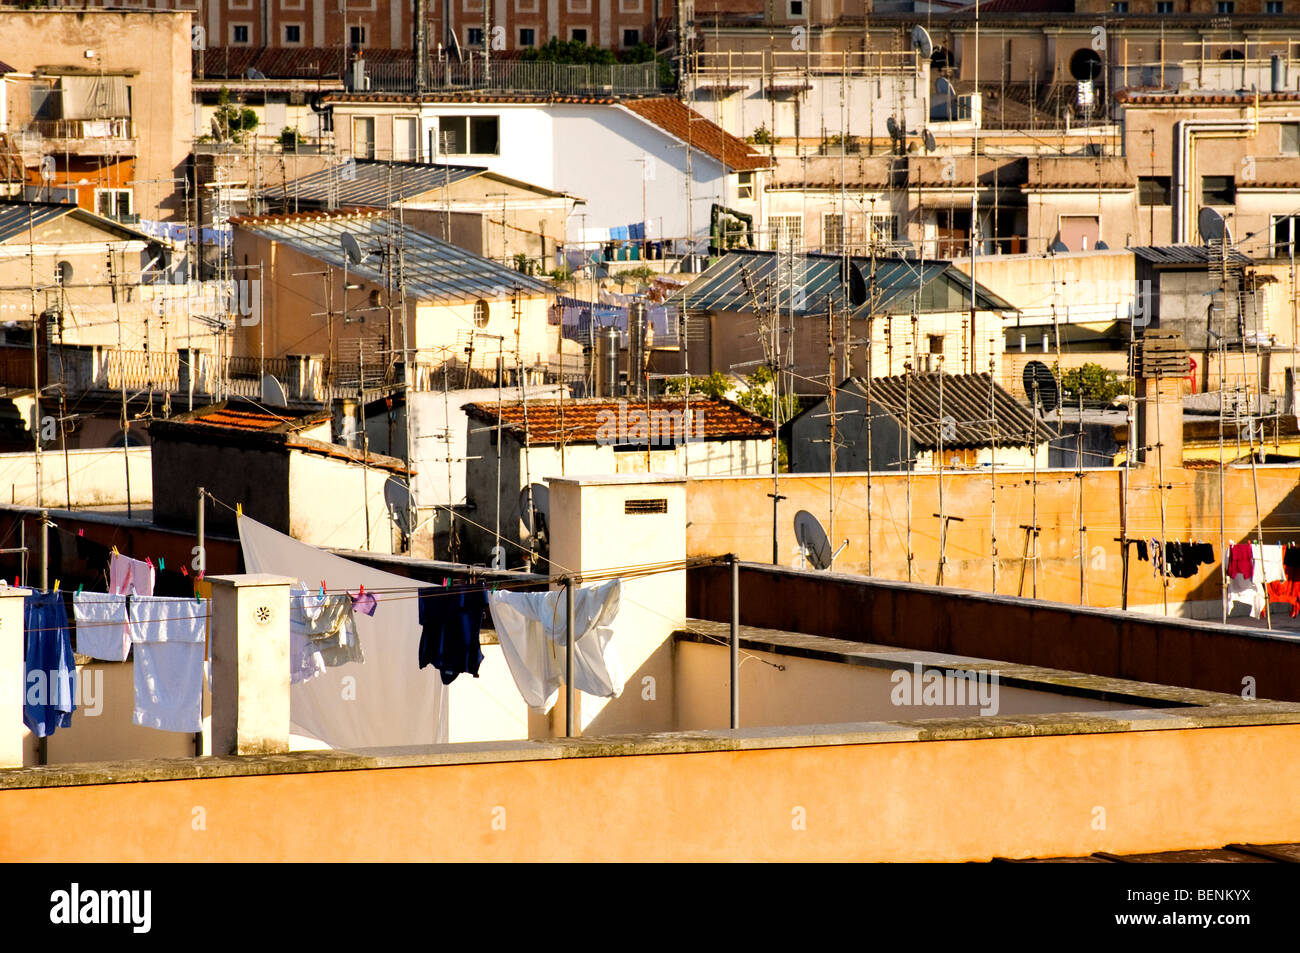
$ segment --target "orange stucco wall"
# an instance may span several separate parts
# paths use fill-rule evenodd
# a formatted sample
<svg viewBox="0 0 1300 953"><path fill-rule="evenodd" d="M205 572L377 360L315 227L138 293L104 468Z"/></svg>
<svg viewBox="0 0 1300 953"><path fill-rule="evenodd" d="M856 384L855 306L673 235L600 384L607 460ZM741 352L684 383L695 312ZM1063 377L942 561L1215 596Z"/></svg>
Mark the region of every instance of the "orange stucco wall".
<svg viewBox="0 0 1300 953"><path fill-rule="evenodd" d="M864 744L382 769L0 791L0 859L12 861L457 860L972 860L1000 856L1067 856L1099 851L1132 852L1300 840L1300 724L948 741Z"/></svg>

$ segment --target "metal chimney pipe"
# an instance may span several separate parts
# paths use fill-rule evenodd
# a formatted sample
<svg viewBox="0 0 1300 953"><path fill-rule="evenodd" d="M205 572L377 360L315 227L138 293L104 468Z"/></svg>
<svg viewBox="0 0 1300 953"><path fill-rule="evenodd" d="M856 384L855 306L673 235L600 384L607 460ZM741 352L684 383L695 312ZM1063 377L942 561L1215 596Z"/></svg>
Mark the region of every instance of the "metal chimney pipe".
<svg viewBox="0 0 1300 953"><path fill-rule="evenodd" d="M645 359L645 343L648 314L647 306L641 302L636 302L629 307L629 352L628 375L628 393L640 397L646 396Z"/></svg>
<svg viewBox="0 0 1300 953"><path fill-rule="evenodd" d="M413 44L414 66L414 80L416 92L424 92L428 86L428 66L426 24L426 0L414 0Z"/></svg>

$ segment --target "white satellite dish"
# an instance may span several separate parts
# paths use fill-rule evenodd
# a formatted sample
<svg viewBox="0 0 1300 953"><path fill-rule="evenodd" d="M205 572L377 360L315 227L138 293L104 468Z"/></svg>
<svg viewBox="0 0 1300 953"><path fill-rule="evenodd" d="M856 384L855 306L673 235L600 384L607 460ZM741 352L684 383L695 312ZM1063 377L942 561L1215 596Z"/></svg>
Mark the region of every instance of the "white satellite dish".
<svg viewBox="0 0 1300 953"><path fill-rule="evenodd" d="M263 375L260 388L260 399L263 404L278 407L287 407L288 401L284 386L272 375Z"/></svg>
<svg viewBox="0 0 1300 953"><path fill-rule="evenodd" d="M933 52L933 45L931 37L924 27L916 25L911 34L911 39L914 50L924 59L929 60Z"/></svg>
<svg viewBox="0 0 1300 953"><path fill-rule="evenodd" d="M831 568L835 557L849 544L846 539L837 550L833 551L828 537L820 522L809 511L801 510L794 516L794 530L801 554L815 570L825 570Z"/></svg>
<svg viewBox="0 0 1300 953"><path fill-rule="evenodd" d="M361 264L365 256L356 238L349 232L343 232L340 237L340 242L344 252L351 263L355 265Z"/></svg>
<svg viewBox="0 0 1300 953"><path fill-rule="evenodd" d="M936 82L936 92L940 95L947 97L956 96L955 88L947 78L940 76Z"/></svg>
<svg viewBox="0 0 1300 953"><path fill-rule="evenodd" d="M50 155L46 155L41 158L40 163L40 174L42 181L48 183L53 181L56 176L56 161L54 157Z"/></svg>
<svg viewBox="0 0 1300 953"><path fill-rule="evenodd" d="M1209 207L1203 207L1198 214L1197 224L1200 237L1205 244L1212 244L1224 238L1226 227L1222 215L1214 209Z"/></svg>

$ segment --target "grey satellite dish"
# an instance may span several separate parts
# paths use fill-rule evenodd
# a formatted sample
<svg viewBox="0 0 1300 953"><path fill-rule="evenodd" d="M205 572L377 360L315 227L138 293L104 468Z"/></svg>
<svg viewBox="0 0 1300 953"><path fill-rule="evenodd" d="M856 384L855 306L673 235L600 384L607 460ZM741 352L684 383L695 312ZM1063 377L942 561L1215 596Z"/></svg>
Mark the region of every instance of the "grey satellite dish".
<svg viewBox="0 0 1300 953"><path fill-rule="evenodd" d="M1103 240L1098 239L1094 246L1094 250L1109 250L1109 245Z"/></svg>
<svg viewBox="0 0 1300 953"><path fill-rule="evenodd" d="M892 139L898 139L900 134L900 129L899 125L893 116L889 116L886 121L887 130Z"/></svg>
<svg viewBox="0 0 1300 953"><path fill-rule="evenodd" d="M841 280L848 286L849 305L855 308L865 303L868 297L866 282L859 267L851 262L843 261Z"/></svg>
<svg viewBox="0 0 1300 953"><path fill-rule="evenodd" d="M930 130L926 129L923 132L923 139L925 147L928 152L931 152L935 150L937 146L935 138L933 134Z"/></svg>
<svg viewBox="0 0 1300 953"><path fill-rule="evenodd" d="M66 286L70 284L73 278L74 270L72 264L65 260L61 260L56 263L55 270L55 274L56 280L59 285Z"/></svg>
<svg viewBox="0 0 1300 953"><path fill-rule="evenodd" d="M1197 223L1199 236L1205 244L1212 244L1221 240L1225 234L1225 224L1222 215L1212 208L1203 206L1198 215Z"/></svg>
<svg viewBox="0 0 1300 953"><path fill-rule="evenodd" d="M56 162L53 156L42 156L40 163L40 173L42 181L47 182L53 181L56 176Z"/></svg>
<svg viewBox="0 0 1300 953"><path fill-rule="evenodd" d="M365 257L355 236L348 232L343 232L340 237L341 245L349 261L354 265L361 264Z"/></svg>
<svg viewBox="0 0 1300 953"><path fill-rule="evenodd" d="M950 81L945 77L939 77L936 83L936 91L943 96L955 96L956 92Z"/></svg>
<svg viewBox="0 0 1300 953"><path fill-rule="evenodd" d="M247 79L252 80L264 80L267 78L261 72L254 68L251 67L247 69L246 74Z"/></svg>
<svg viewBox="0 0 1300 953"><path fill-rule="evenodd" d="M797 541L806 558L815 569L822 570L829 568L833 558L830 542L820 522L809 512L801 509L794 518L794 528Z"/></svg>
<svg viewBox="0 0 1300 953"><path fill-rule="evenodd" d="M533 535L544 535L546 531L547 519L549 508L549 490L544 484L532 483L521 490L519 500L520 519L529 533ZM530 515L534 518L530 522Z"/></svg>
<svg viewBox="0 0 1300 953"><path fill-rule="evenodd" d="M922 58L929 60L933 52L933 44L930 36L923 26L916 25L911 34L911 38L913 47Z"/></svg>
<svg viewBox="0 0 1300 953"><path fill-rule="evenodd" d="M260 391L260 399L263 404L279 407L287 407L288 401L284 386L273 376L268 374L262 377Z"/></svg>
<svg viewBox="0 0 1300 953"><path fill-rule="evenodd" d="M1023 369L1022 380L1026 394L1032 403L1036 401L1043 413L1055 410L1059 403L1059 386L1050 368L1040 361L1029 361Z"/></svg>
<svg viewBox="0 0 1300 953"><path fill-rule="evenodd" d="M1069 252L1069 247L1064 242L1059 239L1052 241L1049 247L1049 251L1053 253L1062 253Z"/></svg>

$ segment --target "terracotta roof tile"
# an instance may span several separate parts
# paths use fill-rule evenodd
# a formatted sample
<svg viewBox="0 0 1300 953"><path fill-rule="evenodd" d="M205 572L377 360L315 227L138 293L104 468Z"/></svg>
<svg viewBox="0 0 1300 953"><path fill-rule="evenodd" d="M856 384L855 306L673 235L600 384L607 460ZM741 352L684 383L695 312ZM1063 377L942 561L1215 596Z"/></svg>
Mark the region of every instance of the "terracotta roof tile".
<svg viewBox="0 0 1300 953"><path fill-rule="evenodd" d="M656 98L622 101L623 107L658 126L681 141L686 142L716 159L731 170L746 171L769 168L770 160L756 152L744 141L728 133L676 99L662 97Z"/></svg>
<svg viewBox="0 0 1300 953"><path fill-rule="evenodd" d="M527 405L527 430L531 444L584 443L603 442L607 435L614 443L634 443L638 426L645 423L645 403L632 400L597 398L568 401L530 401ZM752 414L733 402L716 398L691 398L691 437L702 439L766 439L772 436L771 422ZM680 421L686 403L681 397L651 400L650 411L658 426L679 426L658 415L675 414ZM502 426L518 434L524 434L525 409L523 403L512 402L501 404ZM497 403L466 404L463 410L476 419L494 424L497 419Z"/></svg>

